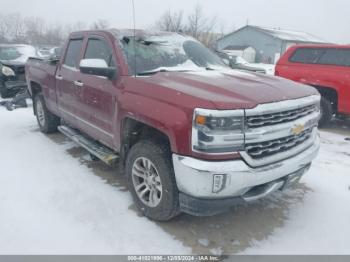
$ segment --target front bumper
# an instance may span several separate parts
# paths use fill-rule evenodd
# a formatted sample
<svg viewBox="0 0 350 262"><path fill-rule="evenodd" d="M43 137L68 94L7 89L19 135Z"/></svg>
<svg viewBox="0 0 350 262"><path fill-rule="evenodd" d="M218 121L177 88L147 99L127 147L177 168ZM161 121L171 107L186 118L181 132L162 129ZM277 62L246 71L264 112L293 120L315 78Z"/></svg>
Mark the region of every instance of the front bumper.
<svg viewBox="0 0 350 262"><path fill-rule="evenodd" d="M1 93L6 97L11 97L15 95L20 91L25 89L27 87L27 83L25 81L19 80L4 80L0 83Z"/></svg>
<svg viewBox="0 0 350 262"><path fill-rule="evenodd" d="M27 85L25 81L17 80L12 81L10 80L11 81L6 81L5 83L5 87L8 89L17 89L26 87Z"/></svg>
<svg viewBox="0 0 350 262"><path fill-rule="evenodd" d="M255 200L263 197L282 187L281 179L298 172L302 174L306 172L312 161L317 155L320 145L320 140L318 134L313 144L302 152L282 161L260 167L252 167L242 160L222 161L206 161L173 154L173 163L177 185L180 192L180 204L182 211L196 215L209 215L217 213L227 209L237 202ZM213 192L214 175L225 175L224 185L221 191L217 192ZM255 196L250 193L255 192L255 188L259 188Z"/></svg>

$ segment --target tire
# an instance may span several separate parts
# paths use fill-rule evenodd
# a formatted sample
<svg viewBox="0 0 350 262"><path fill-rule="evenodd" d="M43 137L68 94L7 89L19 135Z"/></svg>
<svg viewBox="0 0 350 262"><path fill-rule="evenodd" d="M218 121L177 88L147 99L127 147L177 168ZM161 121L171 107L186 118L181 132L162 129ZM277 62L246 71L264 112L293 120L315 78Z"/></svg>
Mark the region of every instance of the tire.
<svg viewBox="0 0 350 262"><path fill-rule="evenodd" d="M321 116L319 122L319 126L321 127L325 127L329 125L333 115L332 105L331 102L326 99L327 98L322 97L321 100L320 106Z"/></svg>
<svg viewBox="0 0 350 262"><path fill-rule="evenodd" d="M136 205L141 212L147 217L153 220L160 221L167 221L175 217L180 213L179 202L179 194L176 183L171 157L170 151L168 147L152 141L144 140L134 145L130 150L127 156L126 163L127 184ZM143 191L143 198L141 196Z"/></svg>
<svg viewBox="0 0 350 262"><path fill-rule="evenodd" d="M49 133L53 133L57 131L57 127L59 126L60 122L60 118L59 118L53 114L47 109L43 95L40 93L34 97L34 103L33 103L35 115L36 115L37 121L40 128L41 132L48 134Z"/></svg>

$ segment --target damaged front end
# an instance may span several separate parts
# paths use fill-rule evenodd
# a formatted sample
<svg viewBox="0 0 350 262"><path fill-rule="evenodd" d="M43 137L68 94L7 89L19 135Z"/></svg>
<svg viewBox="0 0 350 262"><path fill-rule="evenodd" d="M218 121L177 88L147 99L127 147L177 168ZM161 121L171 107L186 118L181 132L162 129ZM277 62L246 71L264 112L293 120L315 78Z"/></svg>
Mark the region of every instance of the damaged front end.
<svg viewBox="0 0 350 262"><path fill-rule="evenodd" d="M2 98L8 98L13 97L17 94L23 91L27 88L27 85L25 79L25 68L24 64L15 64L0 62L0 93Z"/></svg>

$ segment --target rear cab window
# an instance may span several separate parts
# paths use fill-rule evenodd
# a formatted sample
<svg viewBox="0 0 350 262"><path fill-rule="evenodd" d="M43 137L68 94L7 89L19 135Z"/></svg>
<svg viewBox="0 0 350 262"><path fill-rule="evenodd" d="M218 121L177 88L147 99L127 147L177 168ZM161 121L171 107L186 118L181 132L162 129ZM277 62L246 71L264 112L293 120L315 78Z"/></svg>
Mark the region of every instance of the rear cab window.
<svg viewBox="0 0 350 262"><path fill-rule="evenodd" d="M67 49L66 55L64 60L63 65L69 68L76 69L80 68L79 67L79 60L83 42L83 39L81 38L77 39L71 39L69 42Z"/></svg>
<svg viewBox="0 0 350 262"><path fill-rule="evenodd" d="M318 62L318 64L328 65L345 66L350 66L350 49L327 49L325 53L321 56Z"/></svg>
<svg viewBox="0 0 350 262"><path fill-rule="evenodd" d="M299 48L293 53L289 59L289 61L294 63L313 64L323 65L346 66L350 66L350 49L328 48Z"/></svg>
<svg viewBox="0 0 350 262"><path fill-rule="evenodd" d="M297 63L312 64L316 64L318 60L325 51L327 49L315 48L299 48L293 53L289 60L291 62Z"/></svg>

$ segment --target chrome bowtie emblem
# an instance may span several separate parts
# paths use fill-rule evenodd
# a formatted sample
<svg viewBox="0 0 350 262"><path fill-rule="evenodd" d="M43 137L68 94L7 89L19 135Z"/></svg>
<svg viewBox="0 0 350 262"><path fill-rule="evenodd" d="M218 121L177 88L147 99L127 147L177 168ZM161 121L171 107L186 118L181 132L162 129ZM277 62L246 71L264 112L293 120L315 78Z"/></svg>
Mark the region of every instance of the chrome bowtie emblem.
<svg viewBox="0 0 350 262"><path fill-rule="evenodd" d="M297 124L299 125L295 125L292 129L292 133L295 135L298 135L303 132L305 127L304 126L303 124Z"/></svg>

